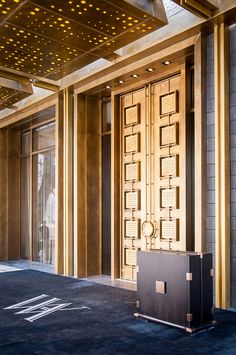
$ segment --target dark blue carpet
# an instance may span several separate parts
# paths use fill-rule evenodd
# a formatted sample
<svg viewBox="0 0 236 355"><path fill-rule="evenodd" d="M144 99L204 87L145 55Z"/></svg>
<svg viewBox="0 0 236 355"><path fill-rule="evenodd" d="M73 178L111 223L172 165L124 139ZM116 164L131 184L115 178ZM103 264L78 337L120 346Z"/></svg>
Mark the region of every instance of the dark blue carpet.
<svg viewBox="0 0 236 355"><path fill-rule="evenodd" d="M217 326L213 329L190 335L181 330L158 324L149 323L142 320L136 320L132 317L135 310L136 293L131 291L116 288L85 281L62 277L31 270L5 273L0 273L0 354L30 355L35 354L96 354L192 354L236 354L236 312L218 311L215 317L218 322ZM43 298L28 304L28 307L47 301L55 297L59 299L46 306L41 305L41 309L31 309L31 313L15 314L20 311L26 312L27 308L9 309L5 308L38 296L43 294L48 295ZM25 320L38 314L33 312L46 312L54 307L66 303L72 303L62 309L31 322ZM89 307L81 310L81 306Z"/></svg>

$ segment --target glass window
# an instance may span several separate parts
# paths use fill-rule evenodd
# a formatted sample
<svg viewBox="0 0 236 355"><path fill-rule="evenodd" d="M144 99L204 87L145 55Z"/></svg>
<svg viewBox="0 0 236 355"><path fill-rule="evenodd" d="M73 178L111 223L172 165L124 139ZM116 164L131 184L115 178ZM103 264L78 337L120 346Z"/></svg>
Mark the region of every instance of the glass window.
<svg viewBox="0 0 236 355"><path fill-rule="evenodd" d="M22 136L21 141L22 145L21 150L22 154L21 163L21 259L29 259L32 257L34 261L38 261L44 263L54 264L55 254L55 214L56 210L55 193L55 121L21 134Z"/></svg>
<svg viewBox="0 0 236 355"><path fill-rule="evenodd" d="M21 159L21 215L21 244L20 253L21 259L25 259L28 260L30 256L30 251L29 247L30 243L30 234L31 236L30 229L30 157L26 157Z"/></svg>
<svg viewBox="0 0 236 355"><path fill-rule="evenodd" d="M54 122L47 125L42 126L35 129L34 128L33 135L33 150L36 151L47 148L53 147L55 144L55 124Z"/></svg>
<svg viewBox="0 0 236 355"><path fill-rule="evenodd" d="M55 210L56 212L55 201L55 154L54 150L43 153L36 154L33 158L33 259L40 262L54 264L55 228Z"/></svg>

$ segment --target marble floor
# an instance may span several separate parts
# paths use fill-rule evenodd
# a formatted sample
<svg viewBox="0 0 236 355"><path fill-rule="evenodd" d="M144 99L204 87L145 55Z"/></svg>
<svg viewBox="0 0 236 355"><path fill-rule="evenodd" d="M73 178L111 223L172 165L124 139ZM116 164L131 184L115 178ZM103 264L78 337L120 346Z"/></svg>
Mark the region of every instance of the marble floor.
<svg viewBox="0 0 236 355"><path fill-rule="evenodd" d="M12 261L0 262L0 273L3 272L7 272L25 270L30 269L53 274L55 273L53 265L45 264L37 262L33 262L22 260L18 260L20 261ZM96 275L98 276L93 276L85 278L80 278L83 280L89 281L101 284L120 288L129 290L136 291L137 287L135 282L119 279L112 279L110 276L106 275Z"/></svg>
<svg viewBox="0 0 236 355"><path fill-rule="evenodd" d="M12 266L11 266L1 263L0 264L0 273L7 272L15 271L19 271L22 270L16 267Z"/></svg>
<svg viewBox="0 0 236 355"><path fill-rule="evenodd" d="M109 276L105 275L98 275L96 276L92 276L87 278L83 278L83 280L90 281L97 283L106 285L120 288L129 290L136 291L137 289L137 287L136 282L126 280L118 279L113 279Z"/></svg>
<svg viewBox="0 0 236 355"><path fill-rule="evenodd" d="M30 269L54 274L55 273L53 265L45 264L37 262L31 262L24 260L20 260L16 261L12 261L0 262L0 272L12 271L16 271Z"/></svg>

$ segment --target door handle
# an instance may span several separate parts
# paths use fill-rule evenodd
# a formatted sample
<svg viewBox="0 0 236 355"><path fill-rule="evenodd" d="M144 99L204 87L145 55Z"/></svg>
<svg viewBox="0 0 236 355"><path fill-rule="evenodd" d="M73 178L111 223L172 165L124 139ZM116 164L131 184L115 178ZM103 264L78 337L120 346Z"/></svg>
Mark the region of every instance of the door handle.
<svg viewBox="0 0 236 355"><path fill-rule="evenodd" d="M156 223L151 221L144 221L142 225L142 233L145 238L156 238L158 233L159 228L158 227Z"/></svg>

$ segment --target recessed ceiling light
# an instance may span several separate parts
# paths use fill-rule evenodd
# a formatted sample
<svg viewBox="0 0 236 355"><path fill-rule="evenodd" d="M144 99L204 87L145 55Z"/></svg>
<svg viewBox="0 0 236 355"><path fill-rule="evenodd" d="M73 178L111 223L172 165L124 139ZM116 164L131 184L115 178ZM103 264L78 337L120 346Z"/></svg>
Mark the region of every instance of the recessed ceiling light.
<svg viewBox="0 0 236 355"><path fill-rule="evenodd" d="M110 85L106 85L106 89L111 89L111 86Z"/></svg>
<svg viewBox="0 0 236 355"><path fill-rule="evenodd" d="M122 84L126 81L122 80L119 80L118 83L120 84Z"/></svg>
<svg viewBox="0 0 236 355"><path fill-rule="evenodd" d="M130 76L133 78L138 78L140 76L138 74L134 74Z"/></svg>
<svg viewBox="0 0 236 355"><path fill-rule="evenodd" d="M155 68L147 68L146 71L151 72L155 71Z"/></svg>
<svg viewBox="0 0 236 355"><path fill-rule="evenodd" d="M172 62L168 60L165 61L161 64L168 65L172 63Z"/></svg>

